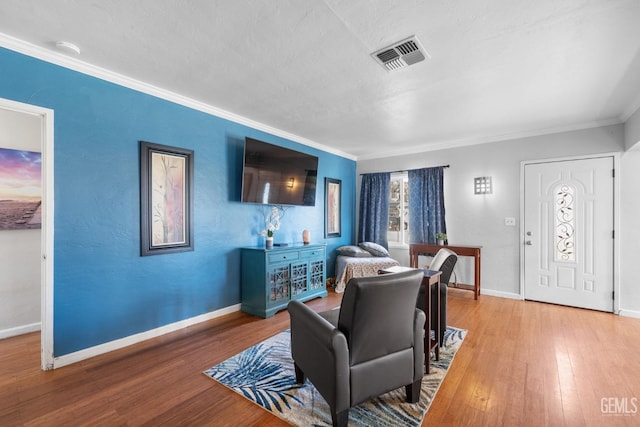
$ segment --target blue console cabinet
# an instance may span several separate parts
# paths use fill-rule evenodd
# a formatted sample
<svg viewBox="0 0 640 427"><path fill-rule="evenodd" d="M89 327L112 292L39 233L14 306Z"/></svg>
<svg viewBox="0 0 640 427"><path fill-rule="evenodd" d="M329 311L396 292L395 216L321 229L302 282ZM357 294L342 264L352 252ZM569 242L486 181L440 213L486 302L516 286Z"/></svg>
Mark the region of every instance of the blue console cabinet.
<svg viewBox="0 0 640 427"><path fill-rule="evenodd" d="M241 262L242 266L241 291L241 311L265 318L273 316L278 310L286 309L289 300L295 300L306 301L314 298L327 296L326 283L326 245L303 245L296 245L266 249L262 247L254 247L242 248Z"/></svg>

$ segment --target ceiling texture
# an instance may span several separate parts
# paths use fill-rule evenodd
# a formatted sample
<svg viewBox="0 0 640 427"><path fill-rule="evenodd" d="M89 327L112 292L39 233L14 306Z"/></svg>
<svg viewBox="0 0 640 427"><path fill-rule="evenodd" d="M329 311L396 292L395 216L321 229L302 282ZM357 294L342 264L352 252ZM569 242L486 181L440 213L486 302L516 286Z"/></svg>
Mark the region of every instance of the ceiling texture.
<svg viewBox="0 0 640 427"><path fill-rule="evenodd" d="M0 46L10 47L17 45L77 64L130 79L205 106L257 123L264 129L274 129L295 140L359 159L376 158L624 122L640 105L640 0L228 0L1 0L0 5ZM389 72L371 54L414 35L428 54L426 60ZM56 41L74 42L82 51L79 55L56 50Z"/></svg>

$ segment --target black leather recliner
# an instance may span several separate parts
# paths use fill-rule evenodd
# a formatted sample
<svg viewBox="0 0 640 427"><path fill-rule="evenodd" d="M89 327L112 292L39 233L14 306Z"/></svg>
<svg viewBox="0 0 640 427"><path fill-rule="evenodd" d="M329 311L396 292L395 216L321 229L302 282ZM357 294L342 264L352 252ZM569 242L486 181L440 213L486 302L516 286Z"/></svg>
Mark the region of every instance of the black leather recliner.
<svg viewBox="0 0 640 427"><path fill-rule="evenodd" d="M413 403L419 401L421 384L424 373L424 326L426 317L423 311L416 308L416 300L423 277L422 270L397 273L351 279L346 287L340 308L322 313L316 313L299 301L293 300L288 305L291 321L291 350L298 384L308 377L320 394L330 404L333 426L346 426L348 422L348 412L351 407L392 390L405 386L407 401Z"/></svg>
<svg viewBox="0 0 640 427"><path fill-rule="evenodd" d="M442 247L434 256L428 268L431 270L442 271L440 278L440 287L439 292L435 286L431 288L431 294L430 298L431 302L431 325L435 330L438 298L440 298L440 331L438 331L440 339L440 347L444 342L444 335L447 325L447 302L448 284L457 260L457 254L450 250ZM425 309L425 288L421 286L417 302L417 307L424 311Z"/></svg>

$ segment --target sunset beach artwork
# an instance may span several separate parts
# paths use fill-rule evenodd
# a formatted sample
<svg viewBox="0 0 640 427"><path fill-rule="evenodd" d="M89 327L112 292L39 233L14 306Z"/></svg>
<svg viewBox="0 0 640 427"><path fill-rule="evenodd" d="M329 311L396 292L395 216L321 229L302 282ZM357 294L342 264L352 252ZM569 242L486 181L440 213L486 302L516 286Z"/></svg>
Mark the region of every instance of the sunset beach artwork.
<svg viewBox="0 0 640 427"><path fill-rule="evenodd" d="M41 153L0 148L0 230L31 229L41 228Z"/></svg>

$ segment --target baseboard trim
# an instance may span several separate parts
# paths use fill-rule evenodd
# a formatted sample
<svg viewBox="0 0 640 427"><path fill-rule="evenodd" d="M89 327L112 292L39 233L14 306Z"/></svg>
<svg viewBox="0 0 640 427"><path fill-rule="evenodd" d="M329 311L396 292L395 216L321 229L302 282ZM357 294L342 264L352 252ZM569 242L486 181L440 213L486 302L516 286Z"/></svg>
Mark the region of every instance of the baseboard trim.
<svg viewBox="0 0 640 427"><path fill-rule="evenodd" d="M486 289L482 289L481 292L482 295L488 295L498 297L511 299L524 300L524 298L518 294L498 291ZM617 312L613 314L616 314L622 316L636 318L640 318L640 311L623 309L621 309Z"/></svg>
<svg viewBox="0 0 640 427"><path fill-rule="evenodd" d="M621 316L636 318L640 318L640 311L621 309L620 310L618 314Z"/></svg>
<svg viewBox="0 0 640 427"><path fill-rule="evenodd" d="M228 314L239 311L240 309L240 304L234 305L177 322L154 329L88 348L79 351L54 358L53 369L56 369L65 366L119 349L172 332L206 321Z"/></svg>
<svg viewBox="0 0 640 427"><path fill-rule="evenodd" d="M0 330L0 339L8 338L41 330L41 322L29 324L16 327Z"/></svg>
<svg viewBox="0 0 640 427"><path fill-rule="evenodd" d="M498 291L493 290L489 289L481 289L481 295L486 295L504 298L511 299L521 300L523 299L521 295L514 293Z"/></svg>

